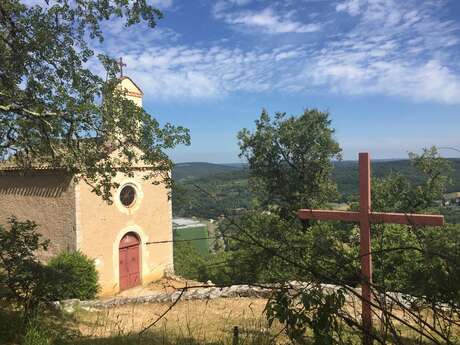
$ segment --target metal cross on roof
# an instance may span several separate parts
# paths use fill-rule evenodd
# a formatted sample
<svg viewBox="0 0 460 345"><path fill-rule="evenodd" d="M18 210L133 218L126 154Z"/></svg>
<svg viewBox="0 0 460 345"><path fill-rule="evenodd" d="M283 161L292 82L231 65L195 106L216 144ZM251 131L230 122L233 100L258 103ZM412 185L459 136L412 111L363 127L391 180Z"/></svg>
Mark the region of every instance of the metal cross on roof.
<svg viewBox="0 0 460 345"><path fill-rule="evenodd" d="M362 308L363 344L368 345L372 344L372 312L371 308L372 300L372 264L370 223L388 223L427 226L440 226L444 224L444 217L438 215L416 214L372 212L371 205L371 172L370 157L369 153L359 153L360 202L360 212L345 211L325 210L302 209L298 211L298 217L303 220L333 220L359 222L360 226L360 243L362 302Z"/></svg>
<svg viewBox="0 0 460 345"><path fill-rule="evenodd" d="M123 77L123 67L126 67L127 66L126 63L123 63L122 57L120 57L118 62L117 63L120 68L120 77Z"/></svg>

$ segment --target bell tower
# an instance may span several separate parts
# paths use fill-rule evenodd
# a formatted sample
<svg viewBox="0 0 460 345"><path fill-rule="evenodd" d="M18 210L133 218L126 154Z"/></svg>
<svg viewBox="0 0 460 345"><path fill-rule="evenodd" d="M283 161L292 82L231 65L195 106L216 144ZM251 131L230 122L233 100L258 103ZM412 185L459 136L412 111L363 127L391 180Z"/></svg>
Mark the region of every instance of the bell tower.
<svg viewBox="0 0 460 345"><path fill-rule="evenodd" d="M128 77L123 75L123 67L128 66L123 61L121 57L117 63L120 69L120 77L118 85L125 94L126 98L133 101L137 106L142 107L142 103L143 93L141 89L136 85L132 79Z"/></svg>
<svg viewBox="0 0 460 345"><path fill-rule="evenodd" d="M124 96L128 99L133 101L137 106L142 107L142 103L143 95L144 95L141 89L134 83L132 79L126 76L122 76L120 79L119 86L124 93Z"/></svg>

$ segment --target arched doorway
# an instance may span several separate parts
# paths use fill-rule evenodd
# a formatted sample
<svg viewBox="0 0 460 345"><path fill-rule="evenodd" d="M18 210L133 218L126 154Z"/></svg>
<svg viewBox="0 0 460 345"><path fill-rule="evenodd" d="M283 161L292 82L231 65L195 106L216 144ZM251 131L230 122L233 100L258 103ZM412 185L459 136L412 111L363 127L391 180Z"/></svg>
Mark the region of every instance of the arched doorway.
<svg viewBox="0 0 460 345"><path fill-rule="evenodd" d="M141 284L140 263L140 241L138 237L135 233L129 232L121 239L119 246L119 272L120 290L125 290Z"/></svg>

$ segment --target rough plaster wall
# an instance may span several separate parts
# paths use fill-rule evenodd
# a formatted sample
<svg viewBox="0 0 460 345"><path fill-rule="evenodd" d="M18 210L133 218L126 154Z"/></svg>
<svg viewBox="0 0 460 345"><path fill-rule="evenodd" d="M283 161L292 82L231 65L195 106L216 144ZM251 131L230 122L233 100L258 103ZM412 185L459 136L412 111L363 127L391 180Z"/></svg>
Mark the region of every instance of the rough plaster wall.
<svg viewBox="0 0 460 345"><path fill-rule="evenodd" d="M99 272L102 290L100 295L108 295L118 291L119 278L118 251L119 242L124 235L131 231L136 233L141 239L141 262L142 282L145 283L161 277L167 269L172 269L173 259L172 243L153 245L146 245L146 241L172 241L172 218L171 203L168 199L167 189L162 185L153 185L148 181L142 179L144 173L138 171L133 178L124 177L121 173L115 178L120 184L120 188L114 191L114 203L110 205L92 192L90 187L81 180L77 188L79 197L79 217L76 221L79 225L78 236L79 249L96 260L96 266ZM118 197L119 190L127 183L135 185L138 190L138 198L133 207L127 208L120 204Z"/></svg>
<svg viewBox="0 0 460 345"><path fill-rule="evenodd" d="M75 197L72 176L58 171L40 171L23 173L18 171L0 173L0 224L6 224L8 218L14 215L20 220L31 220L37 222L39 231L43 236L51 241L48 251L38 254L41 259L46 260L63 250L76 250L75 223Z"/></svg>

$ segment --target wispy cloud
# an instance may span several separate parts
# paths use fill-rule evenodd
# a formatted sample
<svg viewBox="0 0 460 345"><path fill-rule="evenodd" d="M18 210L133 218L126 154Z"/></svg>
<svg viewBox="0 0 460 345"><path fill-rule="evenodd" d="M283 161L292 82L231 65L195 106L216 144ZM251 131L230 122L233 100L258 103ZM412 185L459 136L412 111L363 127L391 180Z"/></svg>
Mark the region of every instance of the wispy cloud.
<svg viewBox="0 0 460 345"><path fill-rule="evenodd" d="M125 28L117 21L108 23L104 29L108 33L107 40L97 49L109 52L113 56L123 56L128 65L128 72L142 87L147 95L164 100L217 98L239 91L256 93L276 91L281 93L332 92L348 95L380 94L407 98L417 101L426 101L460 105L460 72L455 63L459 58L459 24L442 18L442 6L436 2L427 1L422 4L414 0L401 1L387 0L345 0L324 8L328 13L318 15L315 19L327 17L332 24L324 25L320 30L296 19L298 14L284 9L277 12L271 7L258 11L247 8L250 0L228 0L215 3L212 14L216 18L230 24L271 35L281 33L298 37L298 33L312 32L307 43L297 39L296 44L261 45L255 44L249 47L231 44L227 40L220 43L201 42L185 42L181 36L173 30L161 27L151 31L146 28ZM345 15L350 17L345 19L353 24L345 31L336 31Z"/></svg>
<svg viewBox="0 0 460 345"><path fill-rule="evenodd" d="M455 23L438 18L436 14L441 8L434 4L428 2L424 5L410 1L402 2L390 0L348 0L337 4L336 10L358 18L354 28L338 40L328 42L323 49L312 54L310 63L306 65L301 78L310 80L316 85L321 85L333 91L348 94L361 94L378 93L412 98L419 101L432 101L453 104L460 103L460 78L453 63L459 55L451 47L458 45L459 26Z"/></svg>
<svg viewBox="0 0 460 345"><path fill-rule="evenodd" d="M289 74L290 65L300 56L305 54L304 50L287 46L269 50L249 51L245 52L240 49L231 49L220 46L201 48L186 46L166 46L156 45L134 50L127 50L121 46L117 51L115 47L111 48L114 54L122 55L128 66L129 75L135 79L147 95L163 100L177 100L206 99L222 97L230 93L239 91L254 92L263 92L276 88L275 84L276 74L284 69Z"/></svg>
<svg viewBox="0 0 460 345"><path fill-rule="evenodd" d="M244 27L258 30L271 34L288 33L308 33L320 30L320 25L313 23L306 24L293 20L287 16L281 16L276 14L272 8L266 8L261 11L243 11L235 13L225 14L220 14L217 16L229 24L246 26Z"/></svg>
<svg viewBox="0 0 460 345"><path fill-rule="evenodd" d="M222 20L226 23L238 28L243 28L271 34L290 33L308 33L320 30L321 26L316 23L305 23L298 20L294 19L295 11L283 12L285 11L276 10L272 7L268 7L258 10L242 10L240 7L251 2L250 0L220 0L215 3L213 7L213 14L216 19Z"/></svg>
<svg viewBox="0 0 460 345"><path fill-rule="evenodd" d="M346 12L351 15L354 16L359 14L362 6L363 1L361 0L348 0L341 2L336 5L336 9L338 12L342 12L342 11Z"/></svg>
<svg viewBox="0 0 460 345"><path fill-rule="evenodd" d="M147 1L149 4L157 7L161 9L167 9L173 6L173 0L151 0Z"/></svg>

